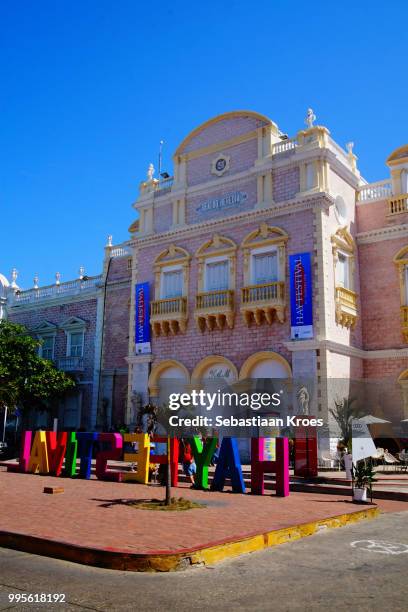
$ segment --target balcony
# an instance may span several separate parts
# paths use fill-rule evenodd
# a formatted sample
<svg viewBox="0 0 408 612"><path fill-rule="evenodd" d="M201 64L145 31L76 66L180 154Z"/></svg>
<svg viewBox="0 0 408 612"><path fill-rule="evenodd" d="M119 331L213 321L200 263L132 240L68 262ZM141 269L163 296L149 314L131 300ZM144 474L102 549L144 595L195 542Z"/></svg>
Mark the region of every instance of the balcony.
<svg viewBox="0 0 408 612"><path fill-rule="evenodd" d="M66 356L58 360L57 365L58 369L68 372L80 372L84 371L84 360L82 356Z"/></svg>
<svg viewBox="0 0 408 612"><path fill-rule="evenodd" d="M186 332L188 315L187 312L187 297L181 297L161 299L151 302L150 324L151 323L154 336L167 335L175 335L179 332Z"/></svg>
<svg viewBox="0 0 408 612"><path fill-rule="evenodd" d="M383 180L361 186L358 190L357 194L357 198L359 202L367 202L386 199L390 197L392 193L392 185L390 180Z"/></svg>
<svg viewBox="0 0 408 612"><path fill-rule="evenodd" d="M24 305L61 298L65 299L71 296L88 293L95 293L102 282L102 275L91 277L87 277L52 285L32 289L23 291L17 291L13 298L13 305L16 306Z"/></svg>
<svg viewBox="0 0 408 612"><path fill-rule="evenodd" d="M279 281L277 282L247 286L241 289L241 311L248 328L254 320L257 325L261 325L264 320L270 325L276 317L281 324L285 319L285 282Z"/></svg>
<svg viewBox="0 0 408 612"><path fill-rule="evenodd" d="M388 215L394 215L408 212L408 194L403 194L396 196L394 196L388 199L388 204L389 208Z"/></svg>
<svg viewBox="0 0 408 612"><path fill-rule="evenodd" d="M195 319L199 328L203 333L206 328L209 332L217 328L221 330L227 326L232 329L234 325L234 292L231 290L221 290L199 293L196 297Z"/></svg>
<svg viewBox="0 0 408 612"><path fill-rule="evenodd" d="M408 305L406 306L402 306L401 309L401 321L402 331L404 339L404 341L408 343Z"/></svg>
<svg viewBox="0 0 408 612"><path fill-rule="evenodd" d="M357 319L357 294L349 289L342 287L336 287L335 292L335 302L336 322L347 329L353 329Z"/></svg>

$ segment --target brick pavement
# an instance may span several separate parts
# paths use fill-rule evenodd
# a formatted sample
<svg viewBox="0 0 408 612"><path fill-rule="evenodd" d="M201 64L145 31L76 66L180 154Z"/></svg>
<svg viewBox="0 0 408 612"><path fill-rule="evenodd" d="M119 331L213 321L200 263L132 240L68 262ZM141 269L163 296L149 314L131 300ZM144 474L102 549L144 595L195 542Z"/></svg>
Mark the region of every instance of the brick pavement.
<svg viewBox="0 0 408 612"><path fill-rule="evenodd" d="M310 493L292 493L288 498L278 498L273 495L259 496L233 494L227 491L222 493L195 491L183 486L173 490L173 494L209 504L206 508L180 512L164 512L143 510L127 505L123 501L137 499L163 498L164 488L137 484L104 482L93 479L89 481L4 472L0 470L0 492L1 504L0 531L8 531L82 546L141 554L170 552L174 553L239 539L253 535L352 512L361 509L342 496ZM377 504L382 511L394 512L408 509L407 503L379 499ZM66 492L59 495L47 495L43 493L44 486L63 486Z"/></svg>

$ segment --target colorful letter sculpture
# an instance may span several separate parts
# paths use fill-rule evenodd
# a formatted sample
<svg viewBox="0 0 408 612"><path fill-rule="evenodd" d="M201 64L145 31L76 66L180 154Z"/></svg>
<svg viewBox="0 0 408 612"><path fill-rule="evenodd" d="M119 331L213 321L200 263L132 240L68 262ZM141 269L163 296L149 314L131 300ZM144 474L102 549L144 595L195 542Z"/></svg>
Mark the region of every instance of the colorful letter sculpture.
<svg viewBox="0 0 408 612"><path fill-rule="evenodd" d="M49 472L48 454L47 450L46 431L36 431L33 443L31 450L30 458L28 467L28 471L33 473L48 474Z"/></svg>
<svg viewBox="0 0 408 612"><path fill-rule="evenodd" d="M31 450L32 438L32 431L24 431L22 435L19 462L19 471L23 472L27 472L29 467Z"/></svg>
<svg viewBox="0 0 408 612"><path fill-rule="evenodd" d="M64 475L74 477L77 475L77 457L78 443L77 438L75 432L69 432L67 439L67 445L65 458Z"/></svg>
<svg viewBox="0 0 408 612"><path fill-rule="evenodd" d="M106 480L118 482L122 480L122 472L110 470L107 469L107 463L108 459L115 460L121 460L123 441L121 434L117 433L100 433L98 436L98 441L102 443L109 443L111 448L108 450L99 451L96 457L96 464L95 469L97 478L101 480Z"/></svg>
<svg viewBox="0 0 408 612"><path fill-rule="evenodd" d="M49 468L49 474L56 476L60 476L64 459L66 453L67 441L67 432L61 432L47 431L46 434Z"/></svg>
<svg viewBox="0 0 408 612"><path fill-rule="evenodd" d="M194 436L190 441L193 454L196 465L195 488L208 489L208 470L217 445L217 438L215 437L207 438L203 447L201 439L198 436Z"/></svg>
<svg viewBox="0 0 408 612"><path fill-rule="evenodd" d="M178 464L179 446L179 442L177 438L170 438L170 460L171 482L171 486L176 487L178 486ZM153 464L167 464L168 460L168 453L160 455L152 454L150 456L150 462ZM151 436L151 442L156 443L166 443L166 448L168 443L168 438L161 436Z"/></svg>
<svg viewBox="0 0 408 612"><path fill-rule="evenodd" d="M317 445L317 428L313 426L302 427L304 426L296 428L295 447L295 467L294 472L295 476L299 476L309 478L318 476Z"/></svg>
<svg viewBox="0 0 408 612"><path fill-rule="evenodd" d="M245 493L245 488L237 441L235 438L225 437L222 441L211 490L222 491L224 487L226 478L230 478L233 492L238 493Z"/></svg>
<svg viewBox="0 0 408 612"><path fill-rule="evenodd" d="M77 432L76 435L78 443L78 455L80 459L80 468L79 473L81 478L90 479L91 475L92 459L93 450L94 442L98 439L98 434L94 432Z"/></svg>
<svg viewBox="0 0 408 612"><path fill-rule="evenodd" d="M124 434L124 442L135 442L138 446L137 452L129 453L124 453L124 461L137 463L137 472L122 472L122 481L131 481L131 480L139 482L143 484L147 484L149 480L150 450L150 440L148 434L140 434L131 433L127 434Z"/></svg>
<svg viewBox="0 0 408 612"><path fill-rule="evenodd" d="M251 494L264 495L264 473L276 473L276 495L284 497L289 495L289 447L287 438L276 438L276 461L263 461L264 451L264 438L251 438Z"/></svg>

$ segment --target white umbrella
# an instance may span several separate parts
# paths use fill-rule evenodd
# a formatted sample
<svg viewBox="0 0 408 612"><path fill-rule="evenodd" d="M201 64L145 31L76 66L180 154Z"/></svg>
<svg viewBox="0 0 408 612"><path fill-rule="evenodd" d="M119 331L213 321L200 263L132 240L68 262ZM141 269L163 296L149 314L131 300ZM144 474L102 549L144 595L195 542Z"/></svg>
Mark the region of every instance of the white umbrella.
<svg viewBox="0 0 408 612"><path fill-rule="evenodd" d="M370 424L385 423L390 423L390 421L376 417L372 415L367 415L363 417L358 419L359 421L364 423L368 425Z"/></svg>

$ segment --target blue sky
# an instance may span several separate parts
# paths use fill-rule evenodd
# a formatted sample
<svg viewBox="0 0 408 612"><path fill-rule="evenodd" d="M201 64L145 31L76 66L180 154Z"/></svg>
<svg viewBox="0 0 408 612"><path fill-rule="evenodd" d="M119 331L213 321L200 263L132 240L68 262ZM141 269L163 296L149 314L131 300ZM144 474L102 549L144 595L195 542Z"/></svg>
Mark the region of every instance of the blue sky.
<svg viewBox="0 0 408 612"><path fill-rule="evenodd" d="M53 283L55 271L61 272L63 281L76 277L79 266L84 265L88 274L99 274L107 233L119 242L128 238L127 228L136 216L131 206L150 161L156 164L159 139L165 139L164 169L171 171L171 156L180 141L198 124L217 114L236 109L250 109L266 114L291 136L302 127L308 105L341 145L353 139L361 173L370 181L386 178L385 158L395 148L408 141L407 100L407 40L408 6L405 2L263 2L165 2L145 3L135 0L0 0L0 214L1 240L0 271L8 276L13 265L19 270L19 285L29 289L35 272L39 274L41 284Z"/></svg>

